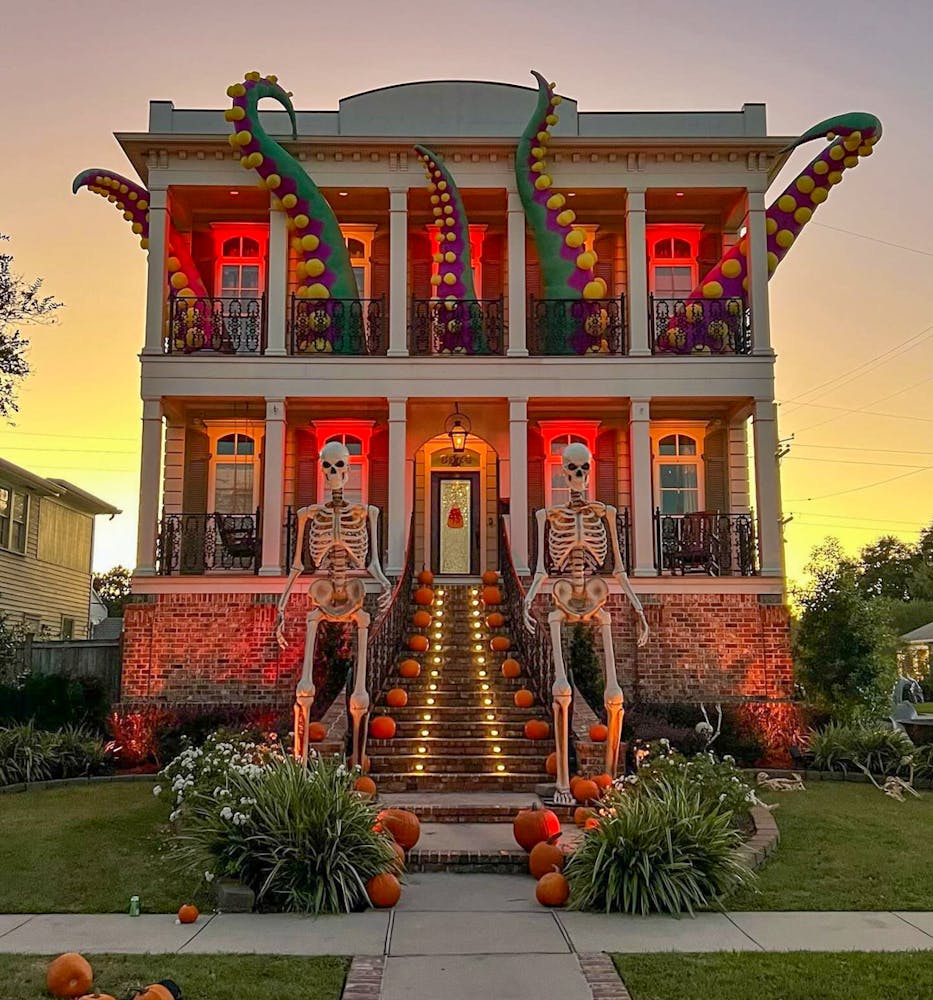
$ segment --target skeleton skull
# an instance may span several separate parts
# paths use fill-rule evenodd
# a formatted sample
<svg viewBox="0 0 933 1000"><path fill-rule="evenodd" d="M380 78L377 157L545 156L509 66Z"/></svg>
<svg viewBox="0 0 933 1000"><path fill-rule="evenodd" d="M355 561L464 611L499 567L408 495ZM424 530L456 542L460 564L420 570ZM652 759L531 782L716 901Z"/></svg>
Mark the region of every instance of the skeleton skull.
<svg viewBox="0 0 933 1000"><path fill-rule="evenodd" d="M350 455L345 445L337 441L332 441L325 444L319 456L326 486L332 491L343 490L349 477Z"/></svg>
<svg viewBox="0 0 933 1000"><path fill-rule="evenodd" d="M564 450L562 454L562 469L569 488L573 492L580 493L585 495L587 492L592 461L591 451L583 443L571 443Z"/></svg>

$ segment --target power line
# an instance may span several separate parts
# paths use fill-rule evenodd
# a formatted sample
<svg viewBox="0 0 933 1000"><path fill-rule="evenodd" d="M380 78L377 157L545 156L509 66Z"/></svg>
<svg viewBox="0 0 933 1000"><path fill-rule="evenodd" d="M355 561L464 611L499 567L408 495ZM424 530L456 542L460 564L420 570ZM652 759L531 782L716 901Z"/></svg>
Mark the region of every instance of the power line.
<svg viewBox="0 0 933 1000"><path fill-rule="evenodd" d="M897 475L883 480L844 490L815 497L810 497L785 501L788 503L793 503L812 502L847 494L858 492L915 475L922 472L930 470L933 466L929 466Z"/></svg>
<svg viewBox="0 0 933 1000"><path fill-rule="evenodd" d="M833 531L868 531L877 533L880 530L875 526L871 525L853 524L846 524L842 525L829 522L825 522L809 520L803 516L794 517L793 523L801 525L805 527L812 527L821 528ZM917 535L921 534L923 529L915 528L899 528L896 533Z"/></svg>
<svg viewBox="0 0 933 1000"><path fill-rule="evenodd" d="M15 437L43 437L79 439L87 441L94 440L129 442L136 442L140 439L137 437L123 437L97 436L82 434L68 434L56 432L34 432L15 430L10 431L6 430L0 430L0 434L9 434Z"/></svg>
<svg viewBox="0 0 933 1000"><path fill-rule="evenodd" d="M851 413L858 413L895 419L903 419L922 422L933 422L933 418L927 418L906 414L899 414L885 413L862 408L853 408L827 404L813 403L807 402L798 404L799 406L810 407L833 410Z"/></svg>
<svg viewBox="0 0 933 1000"><path fill-rule="evenodd" d="M872 521L877 524L884 525L908 525L920 527L924 527L926 522L903 521L884 519L876 519L859 516L855 516L841 515L832 513L814 512L803 512L800 516L806 517L810 516L836 520L857 521L867 522Z"/></svg>
<svg viewBox="0 0 933 1000"><path fill-rule="evenodd" d="M877 448L823 444L812 444L800 443L793 441L793 448L822 449L841 451L874 452L872 451L882 452L889 454L923 455L928 456L933 455L933 451L927 451L881 448Z"/></svg>
<svg viewBox="0 0 933 1000"><path fill-rule="evenodd" d="M42 452L56 452L67 455L86 454L129 455L139 455L138 451L102 449L89 449L73 448L68 445L64 445L59 448L53 447L22 445L7 445L0 443L0 451L4 452L15 451Z"/></svg>
<svg viewBox="0 0 933 1000"><path fill-rule="evenodd" d="M878 462L865 462L854 460L824 458L820 457L798 456L792 454L784 457L783 461L793 460L794 461L806 461L823 463L856 465L860 466L885 467L912 469L924 468L922 465L913 464Z"/></svg>
<svg viewBox="0 0 933 1000"><path fill-rule="evenodd" d="M880 244L927 256L933 257L933 251L926 250L886 240L846 229L825 224L826 223L814 222L814 226L841 233Z"/></svg>
<svg viewBox="0 0 933 1000"><path fill-rule="evenodd" d="M933 375L925 378L880 397L873 400L866 405L869 407L874 406L918 387L928 382L933 381ZM819 422L800 429L797 433L801 433L823 426L828 423L842 418L839 416L831 416ZM806 406L810 404L803 403L798 405Z"/></svg>

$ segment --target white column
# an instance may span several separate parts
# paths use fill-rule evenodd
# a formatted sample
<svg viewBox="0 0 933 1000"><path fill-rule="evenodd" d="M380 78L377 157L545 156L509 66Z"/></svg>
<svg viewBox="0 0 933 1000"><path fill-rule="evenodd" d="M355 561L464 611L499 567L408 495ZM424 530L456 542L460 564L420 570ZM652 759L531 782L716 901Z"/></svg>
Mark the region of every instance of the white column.
<svg viewBox="0 0 933 1000"><path fill-rule="evenodd" d="M268 282L266 304L267 314L266 319L267 341L265 353L268 356L283 356L287 354L286 343L287 322L289 317L289 305L287 295L287 254L288 238L285 212L270 207L269 220Z"/></svg>
<svg viewBox="0 0 933 1000"><path fill-rule="evenodd" d="M526 228L525 214L519 194L513 191L508 191L507 218L508 290L508 356L528 356L526 332L526 262L525 258Z"/></svg>
<svg viewBox="0 0 933 1000"><path fill-rule="evenodd" d="M631 467L632 535L634 554L632 575L637 577L654 576L657 571L655 566L650 427L650 399L632 399L630 407L629 442Z"/></svg>
<svg viewBox="0 0 933 1000"><path fill-rule="evenodd" d="M747 197L746 235L748 256L748 288L752 327L752 350L755 355L771 355L770 318L768 291L769 270L767 256L766 206L764 193L749 191Z"/></svg>
<svg viewBox="0 0 933 1000"><path fill-rule="evenodd" d="M155 561L159 514L160 485L162 461L163 418L162 405L160 399L144 399L143 403L137 545L137 552L135 574L141 576L155 576Z"/></svg>
<svg viewBox="0 0 933 1000"><path fill-rule="evenodd" d="M761 576L784 576L784 567L780 481L780 472L777 454L779 447L776 407L774 401L757 399L755 403L753 418L754 451L757 513Z"/></svg>
<svg viewBox="0 0 933 1000"><path fill-rule="evenodd" d="M389 303L389 336L388 357L399 357L408 355L408 206L408 189L390 190L390 280Z"/></svg>
<svg viewBox="0 0 933 1000"><path fill-rule="evenodd" d="M388 399L389 412L388 419L388 511L383 512L384 530L387 541L387 574L398 575L402 572L408 533L407 500L407 482L409 465L406 459L407 397L394 397Z"/></svg>
<svg viewBox="0 0 933 1000"><path fill-rule="evenodd" d="M509 397L509 453L510 504L509 509L510 546L515 569L520 576L529 573L529 542L528 538L529 524L527 477L528 473L528 435L527 398L515 398Z"/></svg>
<svg viewBox="0 0 933 1000"><path fill-rule="evenodd" d="M626 198L626 227L627 293L629 340L629 356L647 356L652 354L649 336L648 311L648 287L644 190L629 189Z"/></svg>
<svg viewBox="0 0 933 1000"><path fill-rule="evenodd" d="M282 574L282 558L284 503L284 482L286 419L285 401L281 398L266 398L266 409L264 439L262 505L261 509L262 529L262 556L259 576L278 576Z"/></svg>
<svg viewBox="0 0 933 1000"><path fill-rule="evenodd" d="M163 354L163 338L168 296L166 274L168 219L166 188L150 190L149 207L149 231L145 339L143 354Z"/></svg>

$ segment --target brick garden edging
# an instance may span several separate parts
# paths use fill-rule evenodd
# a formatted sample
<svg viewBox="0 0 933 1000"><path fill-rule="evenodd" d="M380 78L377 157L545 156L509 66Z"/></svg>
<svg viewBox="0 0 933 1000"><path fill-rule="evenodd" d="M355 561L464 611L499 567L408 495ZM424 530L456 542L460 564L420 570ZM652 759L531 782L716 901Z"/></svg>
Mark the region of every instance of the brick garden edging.
<svg viewBox="0 0 933 1000"><path fill-rule="evenodd" d="M385 966L385 961L384 957L366 956L356 956L352 960L342 995L340 1000L380 1000Z"/></svg>
<svg viewBox="0 0 933 1000"><path fill-rule="evenodd" d="M736 849L740 857L753 871L761 867L778 846L780 837L778 827L771 811L761 806L754 806L751 811L751 815L755 828L755 834Z"/></svg>
<svg viewBox="0 0 933 1000"><path fill-rule="evenodd" d="M612 960L607 953L587 953L578 955L578 961L582 972L590 989L592 1000L632 1000L631 996L625 985Z"/></svg>
<svg viewBox="0 0 933 1000"><path fill-rule="evenodd" d="M41 781L0 786L0 795L5 794L50 790L55 788L111 782L154 782L159 778L156 773L147 774L103 775Z"/></svg>

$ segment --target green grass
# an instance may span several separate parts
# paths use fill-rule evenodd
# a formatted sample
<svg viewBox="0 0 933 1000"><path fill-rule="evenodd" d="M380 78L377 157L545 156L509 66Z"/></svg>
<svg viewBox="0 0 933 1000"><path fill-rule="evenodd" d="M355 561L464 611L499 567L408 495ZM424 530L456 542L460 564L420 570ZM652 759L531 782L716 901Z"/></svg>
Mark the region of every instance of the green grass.
<svg viewBox="0 0 933 1000"><path fill-rule="evenodd" d="M748 1000L856 1000L916 1000L933 996L933 952L913 953L748 953L616 955L614 961L634 1000Z"/></svg>
<svg viewBox="0 0 933 1000"><path fill-rule="evenodd" d="M165 955L127 956L99 955L89 956L95 975L95 989L121 998L134 987L143 986L164 979L173 979L182 989L185 1000L232 1000L235 996L255 1000L339 1000L349 964L347 959L331 957L300 958L260 955ZM45 988L45 975L49 957L14 955L0 955L0 1000L49 1000Z"/></svg>
<svg viewBox="0 0 933 1000"><path fill-rule="evenodd" d="M921 792L921 798L897 802L867 783L809 782L806 792L764 794L766 801L780 803L775 815L781 836L779 847L759 873L756 887L742 891L725 901L729 910L929 910L933 905L927 869L930 832L933 828L933 793Z"/></svg>
<svg viewBox="0 0 933 1000"><path fill-rule="evenodd" d="M0 912L126 912L131 894L139 895L145 912L174 912L198 888L191 878L180 876L162 857L162 829L166 816L166 804L153 796L150 783L119 783L113 782L10 794L0 798Z"/></svg>

